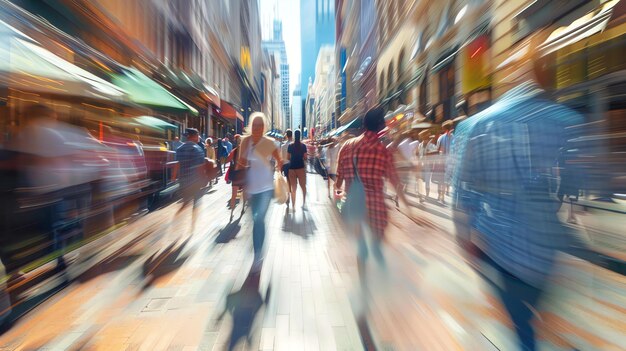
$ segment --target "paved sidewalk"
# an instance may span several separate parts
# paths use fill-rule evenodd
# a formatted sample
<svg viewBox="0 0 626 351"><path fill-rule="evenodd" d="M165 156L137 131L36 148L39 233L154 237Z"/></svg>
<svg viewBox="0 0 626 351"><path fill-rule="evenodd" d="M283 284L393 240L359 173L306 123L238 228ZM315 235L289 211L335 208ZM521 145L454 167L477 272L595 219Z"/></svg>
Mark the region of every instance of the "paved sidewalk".
<svg viewBox="0 0 626 351"><path fill-rule="evenodd" d="M367 291L362 289L357 268L355 246L350 234L344 231L336 211L331 205L320 177L308 174L308 210L297 209L295 213L286 212L285 206L273 203L268 212L267 257L260 277L248 274L252 259L250 211L229 223L229 211L224 207L231 191L223 182L202 200L196 232L188 236L188 213L175 217L178 203L148 215L122 230L131 230L139 236L147 229L153 234L110 255L76 282L31 312L0 338L0 350L225 350L233 343L236 350L512 350L513 336L501 308L486 285L460 258L450 233L420 227L396 210L392 212L387 245L385 249L386 269L381 269L373 259L366 264ZM624 282L591 272L596 290L586 290L587 284L567 290L554 304L555 313L543 317L557 332L542 335L542 350L564 350L576 345L580 350L619 349L623 344ZM590 268L583 265L576 270L576 274ZM579 284L581 279L572 279L568 284ZM569 305L582 306L573 311Z"/></svg>

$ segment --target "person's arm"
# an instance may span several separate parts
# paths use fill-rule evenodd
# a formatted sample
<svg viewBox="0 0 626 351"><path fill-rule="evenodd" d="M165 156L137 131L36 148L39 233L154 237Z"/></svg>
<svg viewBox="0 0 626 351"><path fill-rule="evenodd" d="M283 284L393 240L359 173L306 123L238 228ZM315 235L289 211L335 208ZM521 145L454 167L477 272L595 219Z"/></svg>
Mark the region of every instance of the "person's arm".
<svg viewBox="0 0 626 351"><path fill-rule="evenodd" d="M227 158L226 162L232 162L233 158L234 159L236 151L236 149L235 149L231 151Z"/></svg>
<svg viewBox="0 0 626 351"><path fill-rule="evenodd" d="M384 153L385 163L385 168L387 171L387 177L396 190L396 193L398 197L403 203L406 207L408 205L408 201L404 195L403 186L397 173L395 166L393 162L393 157L389 151L390 150L385 149Z"/></svg>
<svg viewBox="0 0 626 351"><path fill-rule="evenodd" d="M235 169L238 170L246 168L248 164L247 155L248 154L249 140L250 139L246 138L242 140L237 159Z"/></svg>
<svg viewBox="0 0 626 351"><path fill-rule="evenodd" d="M337 192L341 190L343 186L344 177L343 173L344 173L341 160L342 160L343 155L344 151L343 145L338 154L337 160L338 164L337 171L336 180L334 184L334 188L335 192Z"/></svg>
<svg viewBox="0 0 626 351"><path fill-rule="evenodd" d="M278 170L282 170L283 162L281 155L280 149L278 148L274 148L272 155L276 161L276 166Z"/></svg>
<svg viewBox="0 0 626 351"><path fill-rule="evenodd" d="M308 156L307 148L305 146L303 149L304 152L302 160L303 158L303 162L305 162L305 164Z"/></svg>

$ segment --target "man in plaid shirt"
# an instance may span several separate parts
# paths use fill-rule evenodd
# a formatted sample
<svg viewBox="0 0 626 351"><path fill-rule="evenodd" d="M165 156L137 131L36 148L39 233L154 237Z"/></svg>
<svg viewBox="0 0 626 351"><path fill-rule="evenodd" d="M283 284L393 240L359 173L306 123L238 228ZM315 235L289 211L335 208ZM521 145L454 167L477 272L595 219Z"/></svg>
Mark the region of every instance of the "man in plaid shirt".
<svg viewBox="0 0 626 351"><path fill-rule="evenodd" d="M336 192L341 189L345 179L346 184L345 189L350 189L351 184L355 177L353 162L355 155L358 173L365 190L367 212L367 223L369 228L374 235L375 240L374 251L381 264L383 259L380 249L380 242L384 237L384 232L388 222L388 213L384 198L384 178L388 179L397 190L401 187L398 175L394 167L391 153L379 140L379 133L385 128L384 111L380 108L375 108L367 112L363 120L366 131L360 136L347 141L340 151L338 160L337 179L335 186ZM357 233L359 240L359 255L362 260L367 258L367 249L361 233ZM401 191L398 194L403 203L407 203Z"/></svg>

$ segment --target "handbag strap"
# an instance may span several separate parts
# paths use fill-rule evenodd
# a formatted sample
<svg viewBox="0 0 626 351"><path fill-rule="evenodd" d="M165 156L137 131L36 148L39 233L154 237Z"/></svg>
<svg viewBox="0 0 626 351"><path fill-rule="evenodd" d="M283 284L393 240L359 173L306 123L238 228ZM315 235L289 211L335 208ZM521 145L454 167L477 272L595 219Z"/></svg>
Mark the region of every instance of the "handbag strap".
<svg viewBox="0 0 626 351"><path fill-rule="evenodd" d="M354 172L355 178L355 180L361 181L360 176L358 170L357 164L358 162L357 156L354 152L353 157L353 159L352 160Z"/></svg>

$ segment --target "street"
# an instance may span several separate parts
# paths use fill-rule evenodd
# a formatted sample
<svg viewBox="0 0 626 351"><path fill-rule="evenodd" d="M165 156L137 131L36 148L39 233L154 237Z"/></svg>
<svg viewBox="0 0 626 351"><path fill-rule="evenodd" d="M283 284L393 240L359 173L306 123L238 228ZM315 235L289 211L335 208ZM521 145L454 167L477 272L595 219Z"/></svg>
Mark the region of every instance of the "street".
<svg viewBox="0 0 626 351"><path fill-rule="evenodd" d="M308 209L289 213L284 205L271 203L267 219L266 258L260 278L249 272L252 260L251 219L247 210L240 219L241 205L230 222L226 204L231 188L221 180L215 188L202 198L195 232L190 235L190 211L173 218L181 203L175 203L151 213L120 229L125 235L99 253L100 260L61 291L25 315L0 337L0 350L220 350L224 349L253 350L515 350L514 332L498 300L487 283L464 262L457 249L447 208L428 203L424 208L413 207L402 211L432 221L438 229L424 228L393 207L385 252L387 265L383 269L372 258L367 264L364 285L360 282L357 268L355 243L343 229L338 213L327 198L325 184L317 174L308 174ZM626 344L626 313L626 278L564 255L564 266L543 304L538 338L540 350L621 350Z"/></svg>

